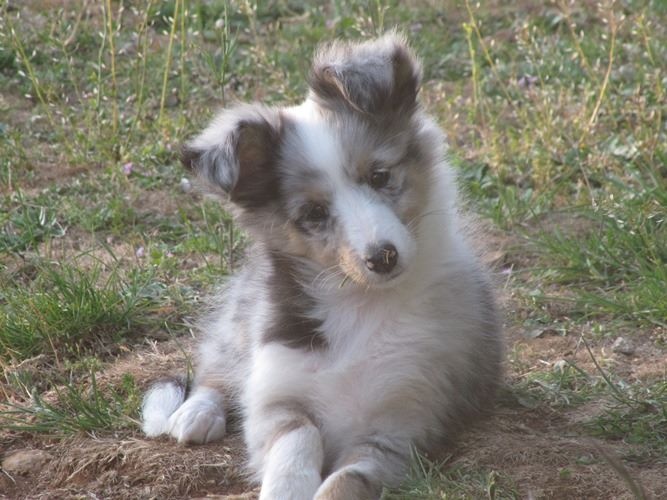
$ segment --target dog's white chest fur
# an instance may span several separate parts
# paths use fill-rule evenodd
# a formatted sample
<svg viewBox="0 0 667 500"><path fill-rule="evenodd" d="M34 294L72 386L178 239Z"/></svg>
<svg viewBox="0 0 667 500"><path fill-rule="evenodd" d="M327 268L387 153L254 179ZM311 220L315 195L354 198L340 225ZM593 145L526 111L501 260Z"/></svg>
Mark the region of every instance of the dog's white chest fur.
<svg viewBox="0 0 667 500"><path fill-rule="evenodd" d="M415 413L424 410L420 405L420 399L427 396L434 359L444 360L446 349L442 339L443 329L437 318L427 313L430 298L428 293L411 297L388 291L379 296L372 294L368 298L361 294L344 295L340 293L319 306L319 316L322 321L322 331L328 342L327 350L298 351L279 345L266 345L260 348L254 361L253 375L249 381L248 406L256 405L259 400L296 401L311 409L320 423L324 438L332 447L341 448L348 441L353 441L361 436L384 431L386 426L399 421L408 426Z"/></svg>

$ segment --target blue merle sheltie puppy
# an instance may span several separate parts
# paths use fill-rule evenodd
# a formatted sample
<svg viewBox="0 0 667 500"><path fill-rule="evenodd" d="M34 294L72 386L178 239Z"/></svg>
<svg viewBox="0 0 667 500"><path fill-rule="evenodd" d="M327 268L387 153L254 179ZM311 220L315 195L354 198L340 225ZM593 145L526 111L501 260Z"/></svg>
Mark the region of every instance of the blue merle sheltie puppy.
<svg viewBox="0 0 667 500"><path fill-rule="evenodd" d="M291 500L378 499L384 486L397 485L406 474L412 448L428 453L437 451L487 408L501 379L501 346L499 322L489 281L467 239L458 209L455 177L446 161L444 134L418 103L421 65L401 35L394 33L363 43L333 43L320 48L313 61L306 101L296 107L270 107L248 103L221 112L203 132L184 147L184 161L209 190L227 201L236 219L254 241L244 269L228 283L219 305L202 324L194 381L188 395L176 382L157 382L147 394L143 406L143 428L148 437L167 433L182 443L206 443L224 437L228 412L240 412L251 472L261 485L260 499Z"/></svg>

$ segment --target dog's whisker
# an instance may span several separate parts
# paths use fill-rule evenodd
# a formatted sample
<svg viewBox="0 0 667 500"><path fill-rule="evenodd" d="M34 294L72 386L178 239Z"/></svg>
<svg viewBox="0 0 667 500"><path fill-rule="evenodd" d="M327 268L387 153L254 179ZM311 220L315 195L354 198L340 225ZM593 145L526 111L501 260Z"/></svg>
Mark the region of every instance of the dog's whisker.
<svg viewBox="0 0 667 500"><path fill-rule="evenodd" d="M326 278L327 274L331 272L337 267L337 265L333 265L323 269L313 278L311 284L315 286L318 281L318 280Z"/></svg>
<svg viewBox="0 0 667 500"><path fill-rule="evenodd" d="M317 286L317 288L324 289L328 289L332 283L336 281L339 275L338 273L332 273L330 274L329 274L321 280Z"/></svg>
<svg viewBox="0 0 667 500"><path fill-rule="evenodd" d="M339 288L343 288L347 282L350 278L349 275L345 274L343 277L343 278L339 285Z"/></svg>
<svg viewBox="0 0 667 500"><path fill-rule="evenodd" d="M344 274L340 268L337 264L324 269L312 280L312 286L316 288L327 288L331 282L335 280L339 277Z"/></svg>

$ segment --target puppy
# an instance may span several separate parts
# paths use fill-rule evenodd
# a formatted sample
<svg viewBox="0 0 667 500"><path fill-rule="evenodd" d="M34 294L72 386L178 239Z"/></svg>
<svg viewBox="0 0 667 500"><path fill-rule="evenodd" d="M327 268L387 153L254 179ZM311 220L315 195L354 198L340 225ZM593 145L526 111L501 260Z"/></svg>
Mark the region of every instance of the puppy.
<svg viewBox="0 0 667 500"><path fill-rule="evenodd" d="M143 428L148 437L167 433L183 443L205 443L223 438L228 410L240 411L251 473L261 484L260 500L378 499L384 486L396 486L405 476L413 447L425 453L438 451L487 408L501 379L501 346L499 322L489 281L465 237L458 212L455 179L446 161L444 135L417 102L421 76L420 64L400 34L390 33L378 39L360 44L335 42L320 49L313 60L307 99L296 107L277 108L248 103L222 112L202 133L184 147L184 161L212 191L228 201L237 220L254 241L245 269L229 282L220 305L203 324L193 386L186 400L184 389L171 381L155 384L143 402Z"/></svg>

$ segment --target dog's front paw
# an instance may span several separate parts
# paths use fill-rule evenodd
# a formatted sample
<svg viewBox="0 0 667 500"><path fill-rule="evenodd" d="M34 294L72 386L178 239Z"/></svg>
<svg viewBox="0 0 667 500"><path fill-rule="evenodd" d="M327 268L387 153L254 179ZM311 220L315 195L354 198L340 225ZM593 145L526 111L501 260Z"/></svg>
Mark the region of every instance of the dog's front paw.
<svg viewBox="0 0 667 500"><path fill-rule="evenodd" d="M290 500L312 500L315 492L321 481L321 479L318 471L310 470L312 471L301 471L297 473L293 473L284 471L282 477L263 481L259 498L259 500L277 500L281 499Z"/></svg>
<svg viewBox="0 0 667 500"><path fill-rule="evenodd" d="M210 393L206 391L199 391L186 400L169 418L169 433L180 443L190 443L201 444L221 439L225 435L226 423L221 398L217 393Z"/></svg>
<svg viewBox="0 0 667 500"><path fill-rule="evenodd" d="M380 482L352 466L348 466L331 474L315 493L314 500L349 500L362 499L366 500L381 499L382 487Z"/></svg>

